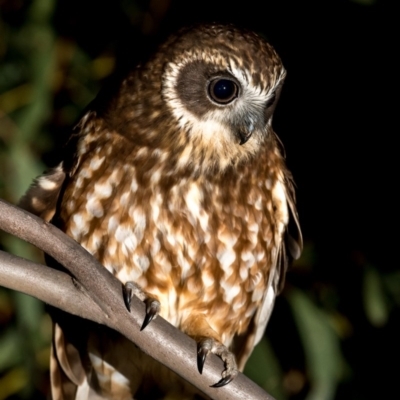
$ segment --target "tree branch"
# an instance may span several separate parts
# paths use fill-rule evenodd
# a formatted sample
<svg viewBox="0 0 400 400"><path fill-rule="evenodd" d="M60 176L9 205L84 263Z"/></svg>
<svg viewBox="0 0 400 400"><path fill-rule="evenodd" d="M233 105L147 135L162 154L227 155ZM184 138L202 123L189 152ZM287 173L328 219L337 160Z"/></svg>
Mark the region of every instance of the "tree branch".
<svg viewBox="0 0 400 400"><path fill-rule="evenodd" d="M67 312L105 325L119 332L138 346L146 353L175 372L207 395L216 400L241 400L245 399L274 400L271 396L241 373L229 384L221 388L209 387L221 379L222 362L217 356L210 354L202 376L198 373L196 361L196 345L194 341L159 316L143 332L139 331L145 315L145 305L137 298L132 298L131 313L127 311L122 296L122 284L79 244L49 223L0 199L0 229L20 238L40 248L56 260L70 272L72 277L65 273L0 251L0 285L26 293Z"/></svg>

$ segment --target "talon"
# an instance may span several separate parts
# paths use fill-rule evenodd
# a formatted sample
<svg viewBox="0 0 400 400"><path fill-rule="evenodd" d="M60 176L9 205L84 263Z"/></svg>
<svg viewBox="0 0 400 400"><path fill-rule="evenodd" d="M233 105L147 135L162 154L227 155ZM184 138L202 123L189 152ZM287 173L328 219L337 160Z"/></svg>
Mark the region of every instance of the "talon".
<svg viewBox="0 0 400 400"><path fill-rule="evenodd" d="M157 299L141 289L139 285L134 282L129 281L124 284L123 289L123 298L126 306L129 312L131 309L131 301L134 295L144 302L146 306L146 314L144 320L140 329L140 331L144 330L149 323L157 316L160 311L160 303Z"/></svg>
<svg viewBox="0 0 400 400"><path fill-rule="evenodd" d="M230 351L220 342L213 338L203 338L198 344L197 363L199 372L202 373L202 372L206 357L210 352L220 357L224 363L225 367L224 371L222 373L222 380L209 387L216 387L216 388L224 386L231 382L236 376L238 372L235 358L234 354Z"/></svg>
<svg viewBox="0 0 400 400"><path fill-rule="evenodd" d="M160 305L159 302L153 299L149 299L147 300L146 301L146 315L142 325L140 329L140 331L144 330L147 326L157 315L160 309Z"/></svg>
<svg viewBox="0 0 400 400"><path fill-rule="evenodd" d="M133 292L131 287L127 285L123 285L123 296L124 302L126 307L129 312L131 311L131 300L133 296Z"/></svg>
<svg viewBox="0 0 400 400"><path fill-rule="evenodd" d="M221 387L226 385L232 381L234 377L233 375L228 375L220 380L220 381L215 384L210 386L216 388Z"/></svg>
<svg viewBox="0 0 400 400"><path fill-rule="evenodd" d="M197 364L199 373L202 374L206 358L208 354L208 349L204 347L200 347L198 351L197 358Z"/></svg>

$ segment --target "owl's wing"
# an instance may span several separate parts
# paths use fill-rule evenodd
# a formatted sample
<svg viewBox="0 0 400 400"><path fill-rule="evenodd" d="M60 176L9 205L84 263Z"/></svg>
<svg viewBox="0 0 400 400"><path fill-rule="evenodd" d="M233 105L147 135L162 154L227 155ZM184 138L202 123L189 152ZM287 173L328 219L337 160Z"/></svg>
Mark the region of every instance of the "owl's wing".
<svg viewBox="0 0 400 400"><path fill-rule="evenodd" d="M78 349L67 339L65 333L57 323L53 323L53 337L51 349L50 366L51 390L53 400L63 400L88 399L87 395L82 396L83 392L89 392L89 387L87 380L86 375Z"/></svg>
<svg viewBox="0 0 400 400"><path fill-rule="evenodd" d="M60 163L59 165L51 169L36 179L34 181L24 196L20 199L19 204L20 207L33 214L42 218L48 222L52 219L55 213L60 193L66 177L66 173L63 167L63 163Z"/></svg>
<svg viewBox="0 0 400 400"><path fill-rule="evenodd" d="M291 261L300 257L303 245L303 241L297 212L295 204L295 195L291 176L287 175L285 184L286 190L286 196L289 212L289 221L279 248L275 263L271 267L268 285L261 305L250 323L248 331L243 335L237 337L234 341L234 351L236 355L239 369L243 370L246 363L256 345L260 342L272 312L276 296L282 291L284 285L286 272Z"/></svg>
<svg viewBox="0 0 400 400"><path fill-rule="evenodd" d="M53 336L51 352L50 365L52 396L53 400L63 400L88 399L89 388L86 375L76 341L70 339L71 334L70 330L62 329L58 322L53 322ZM26 193L21 199L19 203L20 207L49 222L55 214L60 195L62 191L64 183L68 174L65 170L62 162L56 167L51 169L36 179L34 181ZM50 314L63 314L65 319L66 314L58 311ZM76 322L71 321L77 332ZM84 337L84 333L80 330L80 335Z"/></svg>

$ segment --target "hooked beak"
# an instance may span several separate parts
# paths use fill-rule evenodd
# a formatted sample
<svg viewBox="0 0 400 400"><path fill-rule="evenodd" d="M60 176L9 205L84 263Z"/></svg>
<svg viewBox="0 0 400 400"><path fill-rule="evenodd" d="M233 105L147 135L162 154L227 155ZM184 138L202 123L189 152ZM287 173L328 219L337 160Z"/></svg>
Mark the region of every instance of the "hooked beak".
<svg viewBox="0 0 400 400"><path fill-rule="evenodd" d="M253 133L256 127L256 124L255 124L253 119L249 119L248 121L244 121L244 123L240 128L238 132L239 140L239 144L242 145L246 143L249 140Z"/></svg>
<svg viewBox="0 0 400 400"><path fill-rule="evenodd" d="M242 145L246 143L250 138L252 134L252 132L248 132L240 131L239 134L239 140L240 138L239 144Z"/></svg>
<svg viewBox="0 0 400 400"><path fill-rule="evenodd" d="M250 138L256 129L263 131L265 131L265 128L272 117L282 88L282 82L280 82L274 92L269 95L269 98L264 106L264 109L257 109L241 118L239 124L238 134L239 140L239 144L242 145L246 143Z"/></svg>

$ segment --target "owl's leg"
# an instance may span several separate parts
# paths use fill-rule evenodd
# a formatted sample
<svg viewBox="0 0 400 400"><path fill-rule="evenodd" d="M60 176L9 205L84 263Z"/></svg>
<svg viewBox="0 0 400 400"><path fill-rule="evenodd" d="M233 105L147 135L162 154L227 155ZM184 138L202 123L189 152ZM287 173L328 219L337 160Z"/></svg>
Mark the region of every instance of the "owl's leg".
<svg viewBox="0 0 400 400"><path fill-rule="evenodd" d="M232 381L236 376L238 372L235 356L224 344L223 346L220 336L210 326L207 321L205 316L200 314L195 316L189 316L182 325L182 330L194 339L198 344L197 363L199 372L202 373L206 358L210 352L219 356L224 361L225 369L222 373L222 378L220 381L213 385L213 387L220 387L225 385Z"/></svg>
<svg viewBox="0 0 400 400"><path fill-rule="evenodd" d="M125 304L128 310L130 311L131 301L133 296L135 296L145 303L146 307L146 315L140 330L142 331L152 320L156 318L160 311L161 306L159 300L142 290L142 288L134 282L129 281L125 283L123 293Z"/></svg>

